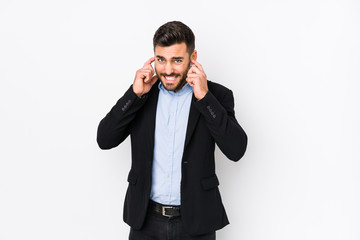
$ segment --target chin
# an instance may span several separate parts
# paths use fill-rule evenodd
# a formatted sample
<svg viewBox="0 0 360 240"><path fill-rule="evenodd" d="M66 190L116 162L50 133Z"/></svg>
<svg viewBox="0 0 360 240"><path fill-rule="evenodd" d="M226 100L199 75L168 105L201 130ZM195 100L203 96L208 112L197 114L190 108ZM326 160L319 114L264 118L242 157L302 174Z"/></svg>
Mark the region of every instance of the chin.
<svg viewBox="0 0 360 240"><path fill-rule="evenodd" d="M170 91L174 91L178 86L180 84L180 80L176 82L172 82L170 83L163 79L161 79L161 81L166 90Z"/></svg>
<svg viewBox="0 0 360 240"><path fill-rule="evenodd" d="M170 91L174 91L176 89L177 85L178 84L170 84L162 83L166 90Z"/></svg>

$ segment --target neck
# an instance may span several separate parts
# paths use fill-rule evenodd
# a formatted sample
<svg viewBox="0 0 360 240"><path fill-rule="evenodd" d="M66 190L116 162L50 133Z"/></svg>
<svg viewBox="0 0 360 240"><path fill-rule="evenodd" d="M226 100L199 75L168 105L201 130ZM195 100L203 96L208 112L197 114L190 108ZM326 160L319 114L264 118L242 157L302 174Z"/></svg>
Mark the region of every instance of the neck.
<svg viewBox="0 0 360 240"><path fill-rule="evenodd" d="M174 91L175 93L182 89L183 87L186 83L186 81L183 81Z"/></svg>

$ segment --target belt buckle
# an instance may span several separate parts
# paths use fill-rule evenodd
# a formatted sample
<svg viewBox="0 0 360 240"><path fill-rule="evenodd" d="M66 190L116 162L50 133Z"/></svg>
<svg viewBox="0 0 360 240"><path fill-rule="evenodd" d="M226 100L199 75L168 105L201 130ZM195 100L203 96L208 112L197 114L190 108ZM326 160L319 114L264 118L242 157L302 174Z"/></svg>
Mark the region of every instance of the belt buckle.
<svg viewBox="0 0 360 240"><path fill-rule="evenodd" d="M162 215L168 217L172 217L172 215L167 215L165 212L166 209L170 209L173 207L169 206L162 206Z"/></svg>

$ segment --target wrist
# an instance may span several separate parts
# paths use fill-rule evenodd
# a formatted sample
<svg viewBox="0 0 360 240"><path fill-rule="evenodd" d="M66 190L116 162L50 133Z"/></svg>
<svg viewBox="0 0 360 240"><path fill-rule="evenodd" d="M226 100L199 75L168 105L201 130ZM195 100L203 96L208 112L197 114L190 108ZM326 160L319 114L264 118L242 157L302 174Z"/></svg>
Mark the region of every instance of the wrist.
<svg viewBox="0 0 360 240"><path fill-rule="evenodd" d="M199 95L198 94L197 100L199 101L205 97L208 92L208 90L207 90L203 92Z"/></svg>
<svg viewBox="0 0 360 240"><path fill-rule="evenodd" d="M134 85L132 88L132 89L135 95L136 95L140 98L141 98L143 94L141 93L140 93L134 89Z"/></svg>

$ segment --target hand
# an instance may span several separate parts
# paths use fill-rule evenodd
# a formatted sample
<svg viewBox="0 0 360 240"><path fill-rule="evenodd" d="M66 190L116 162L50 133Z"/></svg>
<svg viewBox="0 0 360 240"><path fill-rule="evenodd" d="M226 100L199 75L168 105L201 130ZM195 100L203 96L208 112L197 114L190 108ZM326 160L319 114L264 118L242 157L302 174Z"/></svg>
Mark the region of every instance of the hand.
<svg viewBox="0 0 360 240"><path fill-rule="evenodd" d="M135 94L139 97L149 92L152 86L157 80L158 79L156 75L154 77L154 70L151 64L151 63L155 61L155 57L153 57L146 61L144 65L141 69L137 70L133 85L133 90Z"/></svg>
<svg viewBox="0 0 360 240"><path fill-rule="evenodd" d="M189 69L186 80L193 89L194 94L196 99L200 100L201 99L207 94L208 90L207 81L207 77L201 65L195 60L191 60L191 63L193 63L192 67Z"/></svg>

